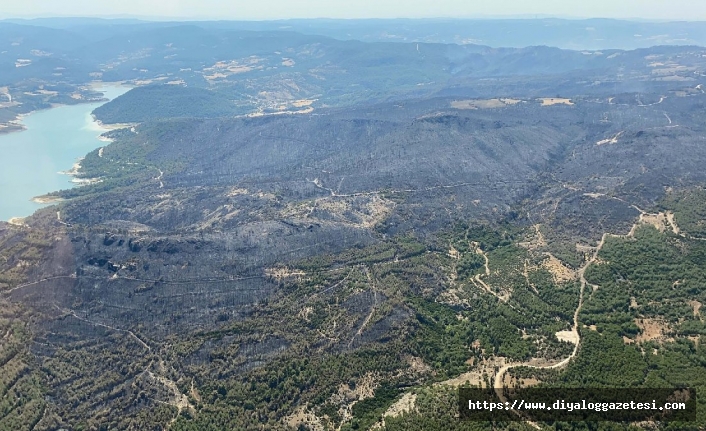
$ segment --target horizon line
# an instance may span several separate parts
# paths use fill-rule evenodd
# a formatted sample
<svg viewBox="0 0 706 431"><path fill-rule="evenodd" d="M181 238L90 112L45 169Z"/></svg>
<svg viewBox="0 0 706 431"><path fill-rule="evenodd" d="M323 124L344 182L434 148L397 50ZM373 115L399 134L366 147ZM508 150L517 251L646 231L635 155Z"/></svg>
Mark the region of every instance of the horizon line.
<svg viewBox="0 0 706 431"><path fill-rule="evenodd" d="M226 18L211 16L155 16L145 15L115 14L113 15L18 15L1 17L0 21L17 20L24 20L28 21L50 19L86 19L109 20L135 20L149 22L189 21L234 22L262 22L336 20L343 21L366 21L377 20L381 21L400 20L420 21L427 20L449 20L453 21L474 20L544 20L551 19L571 21L584 21L595 20L618 21L651 23L706 22L706 19L666 19L631 17L606 17L596 16L590 17L580 16L534 14L527 14L448 16L402 17L356 17L350 18L321 16L317 17L271 18L241 17Z"/></svg>

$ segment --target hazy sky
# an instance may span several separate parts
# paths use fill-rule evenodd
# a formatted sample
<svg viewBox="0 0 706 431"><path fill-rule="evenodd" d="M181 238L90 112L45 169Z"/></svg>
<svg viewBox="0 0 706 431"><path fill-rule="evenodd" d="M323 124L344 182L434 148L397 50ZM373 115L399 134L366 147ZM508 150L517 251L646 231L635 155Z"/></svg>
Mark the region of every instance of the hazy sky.
<svg viewBox="0 0 706 431"><path fill-rule="evenodd" d="M165 0L0 0L0 18L48 16L125 16L186 18L255 19L309 18L330 17L335 18L456 17L539 15L585 17L634 18L668 20L706 20L706 1L698 0L463 0Z"/></svg>

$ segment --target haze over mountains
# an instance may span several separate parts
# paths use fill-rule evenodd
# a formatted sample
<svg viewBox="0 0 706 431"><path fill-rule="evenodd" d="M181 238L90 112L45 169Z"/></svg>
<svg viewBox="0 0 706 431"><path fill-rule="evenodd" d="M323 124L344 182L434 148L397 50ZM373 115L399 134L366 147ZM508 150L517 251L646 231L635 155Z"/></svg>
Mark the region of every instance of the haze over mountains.
<svg viewBox="0 0 706 431"><path fill-rule="evenodd" d="M148 23L130 20L46 19L0 23L0 120L6 133L17 129L16 116L60 103L82 103L99 98L91 82L120 82L135 88L92 112L96 119L115 128L103 136L111 142L87 154L75 176L90 184L48 194L58 203L22 221L0 224L1 355L0 429L490 429L491 424L455 421L456 388L463 383L568 387L582 385L692 385L703 392L704 324L699 309L706 297L704 206L706 23L643 23L603 20L412 20Z"/></svg>
<svg viewBox="0 0 706 431"><path fill-rule="evenodd" d="M122 119L112 118L117 122L136 122L141 116L203 116L198 107L189 107L190 112L177 112L187 105L178 102L182 96L209 106L207 116L231 115L278 111L304 111L311 106L350 106L355 104L387 101L397 97L462 95L467 97L536 96L566 92L597 95L644 91L644 81L690 80L703 60L698 49L663 47L649 51L573 51L537 46L525 48L494 48L476 44L462 45L425 42L429 38L409 36L420 43L382 43L380 36L370 43L295 33L276 22L277 30L255 31L246 28L276 26L266 23L153 23L101 25L101 21L68 20L61 29L4 23L0 29L4 33L0 57L1 85L17 85L16 104L6 112L22 113L52 103L77 103L57 94L34 93L26 78L43 81L52 92L57 84L78 86L90 80L127 81L136 85L167 84L217 90L208 92L192 89L162 88L143 91L160 92L160 97L148 97L151 102L171 105L172 112L159 112L163 107L138 103L146 112L142 114L120 109ZM507 22L512 26L536 25L535 21ZM362 31L370 24L364 22L352 27ZM652 52L668 63L649 59ZM417 31L428 22L423 21L411 27ZM126 97L137 100L142 89ZM528 42L526 37L519 35L516 42ZM474 29L473 22L457 21ZM575 28L576 22L566 20L565 24ZM73 94L81 94L82 89L72 88Z"/></svg>
<svg viewBox="0 0 706 431"><path fill-rule="evenodd" d="M701 22L643 22L609 19L565 19L553 18L531 19L440 19L387 19L353 20L324 19L308 20L191 22L197 25L213 29L261 31L293 31L306 34L326 36L342 40L359 40L367 42L410 42L476 44L498 47L522 47L542 45L581 50L590 49L628 49L645 48L658 45L703 45L706 40L706 26ZM39 26L65 30L92 38L97 34L105 36L143 29L175 26L175 22L149 22L136 19L111 19L108 26L102 20L94 18L38 18L34 19L6 19L1 22ZM178 24L185 24L189 21L182 21Z"/></svg>

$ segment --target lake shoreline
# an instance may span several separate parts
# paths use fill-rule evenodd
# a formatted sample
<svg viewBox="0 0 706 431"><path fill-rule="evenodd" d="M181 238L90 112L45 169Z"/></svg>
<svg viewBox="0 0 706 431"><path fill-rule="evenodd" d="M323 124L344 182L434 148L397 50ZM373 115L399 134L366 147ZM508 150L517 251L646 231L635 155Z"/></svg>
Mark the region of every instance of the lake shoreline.
<svg viewBox="0 0 706 431"><path fill-rule="evenodd" d="M94 122L101 128L106 129L106 131L118 130L121 129L134 127L138 125L138 123L109 123L107 124L102 122L101 120L97 119L93 113L90 114Z"/></svg>
<svg viewBox="0 0 706 431"><path fill-rule="evenodd" d="M6 222L9 224L14 226L18 226L23 227L21 226L26 226L25 219L26 221L26 217L12 217Z"/></svg>
<svg viewBox="0 0 706 431"><path fill-rule="evenodd" d="M66 201L66 199L55 196L47 195L43 195L41 196L33 197L31 200L36 203L44 205L54 204Z"/></svg>
<svg viewBox="0 0 706 431"><path fill-rule="evenodd" d="M24 113L16 115L15 119L0 124L0 136L19 132L26 131L27 127L22 122L23 118L35 113L66 106L75 106L89 104L107 103L113 99L104 97L98 100L87 100L83 99L75 104L53 103L48 107L34 110ZM136 87L127 84L123 81L113 82L91 81L83 85L101 93L101 89L108 87L118 87L131 89ZM99 127L103 128L106 132L122 128L135 126L135 124L124 125L116 124L103 124L99 119L98 121L92 113L90 114Z"/></svg>
<svg viewBox="0 0 706 431"><path fill-rule="evenodd" d="M75 184L79 186L99 183L103 181L101 178L83 178L79 177L81 168L82 168L81 162L85 159L85 157L81 157L73 164L71 169L67 171L60 171L57 173L71 177L71 183ZM52 200L51 197L47 197L50 202L56 202L56 200ZM100 147L99 152L102 152L103 147ZM33 198L33 201L37 202L36 198Z"/></svg>
<svg viewBox="0 0 706 431"><path fill-rule="evenodd" d="M12 129L0 128L0 146L7 156L4 161L4 172L0 177L0 183L4 184L1 197L4 202L0 219L5 220L12 219L19 223L20 218L29 216L44 206L57 204L67 200L56 196L55 191L101 182L102 178L81 178L81 163L87 154L108 144L112 140L102 135L106 132L128 126L124 125L104 125L91 115L94 108L112 100L128 91L132 87L99 82L86 83L103 94L103 98L99 100L81 101L77 103L54 105L18 115L12 122ZM17 174L27 169L36 169L35 175L30 178ZM21 134L12 133L16 131L25 131ZM70 178L62 180L61 176Z"/></svg>
<svg viewBox="0 0 706 431"><path fill-rule="evenodd" d="M0 135L4 135L9 134L16 132L21 132L27 130L27 127L22 123L22 119L30 114L28 113L24 114L17 114L13 120L8 121L4 123L0 123Z"/></svg>

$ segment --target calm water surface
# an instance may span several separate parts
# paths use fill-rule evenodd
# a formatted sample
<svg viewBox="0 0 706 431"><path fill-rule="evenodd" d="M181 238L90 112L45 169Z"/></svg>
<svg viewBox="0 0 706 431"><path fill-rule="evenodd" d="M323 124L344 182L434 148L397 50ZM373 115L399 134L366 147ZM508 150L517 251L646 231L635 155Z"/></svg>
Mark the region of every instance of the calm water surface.
<svg viewBox="0 0 706 431"><path fill-rule="evenodd" d="M0 135L0 220L7 220L13 217L26 217L44 205L32 202L31 198L58 190L72 188L71 177L59 172L70 170L75 162L89 152L106 144L98 139L99 135L107 131L94 122L90 114L94 109L103 103L103 102L71 106L63 106L33 113L23 118L22 122L28 130ZM106 86L99 89L107 98L112 99L127 92L130 88L114 86Z"/></svg>

